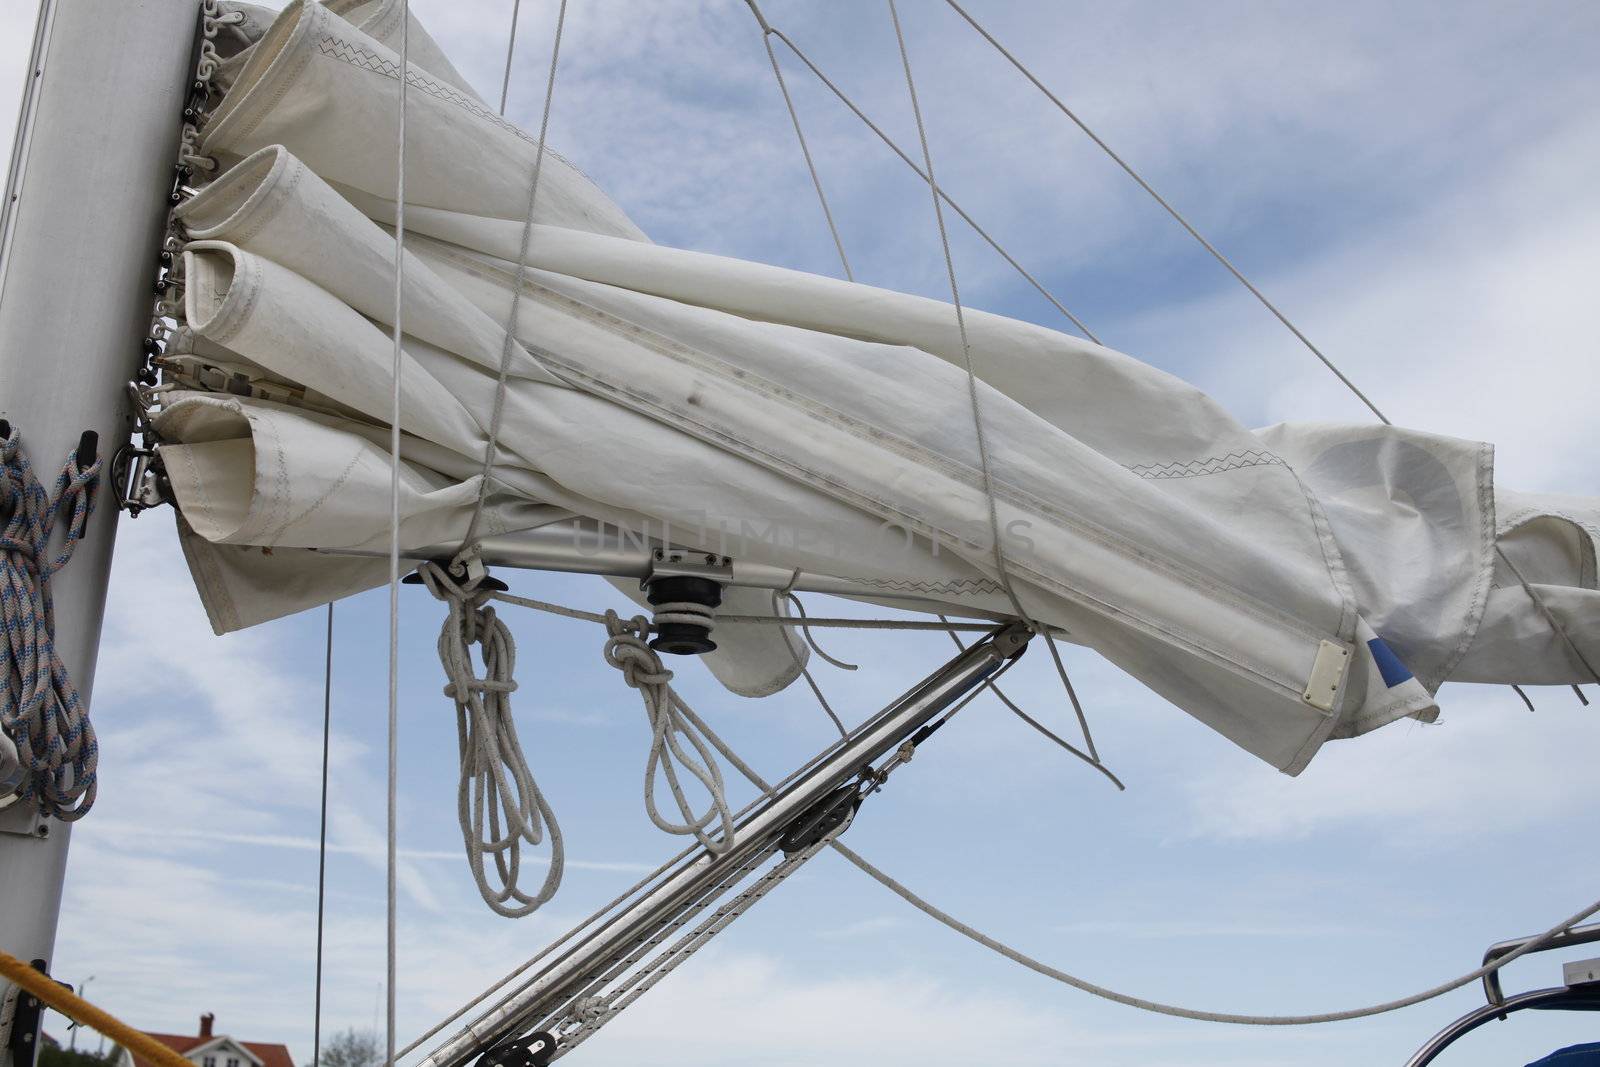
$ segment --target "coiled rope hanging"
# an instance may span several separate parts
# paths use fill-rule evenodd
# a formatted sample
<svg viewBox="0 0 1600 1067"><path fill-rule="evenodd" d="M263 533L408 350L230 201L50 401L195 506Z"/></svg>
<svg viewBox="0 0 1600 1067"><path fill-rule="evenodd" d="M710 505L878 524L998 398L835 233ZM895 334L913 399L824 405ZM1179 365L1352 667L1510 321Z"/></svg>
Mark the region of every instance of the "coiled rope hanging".
<svg viewBox="0 0 1600 1067"><path fill-rule="evenodd" d="M512 716L510 697L515 690L515 641L509 629L486 601L496 591L475 577L458 584L442 566L425 562L417 571L428 591L449 608L438 639L439 657L448 679L444 693L456 706L460 769L458 819L472 874L485 903L498 914L512 918L529 915L553 897L559 887L564 869L564 841L554 814L528 767ZM551 852L544 883L531 895L518 888L523 845L541 846L548 830ZM474 644L479 647L484 672L478 675L471 655ZM496 884L491 883L485 860L492 860Z"/></svg>
<svg viewBox="0 0 1600 1067"><path fill-rule="evenodd" d="M89 464L79 467L79 448L71 451L48 492L39 482L21 445L19 430L7 424L0 448L0 516L5 521L0 536L0 605L5 631L0 653L4 660L4 681L0 688L0 726L15 746L23 777L17 791L18 799L34 799L41 814L72 822L88 813L95 801L98 743L85 706L56 648L51 579L70 561L91 514L102 462L91 455ZM51 556L50 543L63 513L66 517L60 550Z"/></svg>
<svg viewBox="0 0 1600 1067"><path fill-rule="evenodd" d="M653 732L646 764L644 798L649 817L658 828L670 834L693 836L710 851L721 855L734 844L733 816L726 799L726 784L708 738L709 728L669 685L674 675L645 640L652 627L642 615L625 622L612 610L604 614L608 638L603 652L607 663L622 672L628 685L640 692ZM710 796L710 805L697 815L686 796L679 777L679 765L701 783ZM664 775L682 821L674 823L660 813L656 800L658 777ZM713 837L708 831L714 822L720 826L720 837ZM686 752L679 739L687 739L695 754Z"/></svg>
<svg viewBox="0 0 1600 1067"><path fill-rule="evenodd" d="M460 763L458 819L473 876L484 901L498 914L514 918L531 914L556 894L564 872L564 840L554 813L531 772L512 715L511 694L516 691L514 637L488 601L505 596L497 586L472 575L458 581L446 567L429 561L417 568L421 583L449 609L438 640L438 653L447 678L444 693L456 706ZM665 833L692 836L710 850L721 854L733 845L733 816L727 801L725 781L707 737L710 729L670 686L673 675L647 641L654 628L642 615L626 621L610 610L603 616L591 616L608 630L603 656L640 693L653 733L646 762L644 800L649 819ZM530 894L519 888L523 846L539 847L549 836L550 863L540 889ZM697 812L684 787L684 772L702 785L710 797L705 809ZM663 776L678 812L678 822L662 814L657 798ZM472 658L474 645L480 650L481 674Z"/></svg>

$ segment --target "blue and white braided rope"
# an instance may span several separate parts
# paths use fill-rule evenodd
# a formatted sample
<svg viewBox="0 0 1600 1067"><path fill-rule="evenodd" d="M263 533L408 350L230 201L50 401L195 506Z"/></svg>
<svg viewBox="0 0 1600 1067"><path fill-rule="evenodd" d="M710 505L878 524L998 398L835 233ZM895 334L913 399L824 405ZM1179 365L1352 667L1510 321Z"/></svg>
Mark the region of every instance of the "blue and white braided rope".
<svg viewBox="0 0 1600 1067"><path fill-rule="evenodd" d="M51 580L70 560L92 512L101 463L99 459L80 470L76 449L68 456L48 493L40 483L20 445L20 435L14 426L0 445L0 611L5 636L0 645L0 727L16 748L22 777L15 790L19 799L33 799L42 813L68 822L83 817L92 807L96 793L97 741L84 704L55 647ZM51 541L64 514L65 521L59 549L52 556Z"/></svg>

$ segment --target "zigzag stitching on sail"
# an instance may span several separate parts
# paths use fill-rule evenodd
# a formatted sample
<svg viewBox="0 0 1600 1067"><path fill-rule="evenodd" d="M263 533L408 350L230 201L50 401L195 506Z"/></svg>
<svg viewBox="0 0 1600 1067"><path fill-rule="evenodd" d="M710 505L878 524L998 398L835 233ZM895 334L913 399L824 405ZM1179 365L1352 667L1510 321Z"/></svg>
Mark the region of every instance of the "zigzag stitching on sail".
<svg viewBox="0 0 1600 1067"><path fill-rule="evenodd" d="M1282 459L1274 454L1261 450L1248 450L1217 457L1208 457L1187 462L1176 462L1127 466L1127 470L1142 478L1156 480L1203 476L1250 467L1268 465L1286 465Z"/></svg>
<svg viewBox="0 0 1600 1067"><path fill-rule="evenodd" d="M935 594L953 594L958 595L996 593L1001 592L1001 587L994 581L979 576L947 580L878 578L874 579L850 578L851 583L877 588Z"/></svg>

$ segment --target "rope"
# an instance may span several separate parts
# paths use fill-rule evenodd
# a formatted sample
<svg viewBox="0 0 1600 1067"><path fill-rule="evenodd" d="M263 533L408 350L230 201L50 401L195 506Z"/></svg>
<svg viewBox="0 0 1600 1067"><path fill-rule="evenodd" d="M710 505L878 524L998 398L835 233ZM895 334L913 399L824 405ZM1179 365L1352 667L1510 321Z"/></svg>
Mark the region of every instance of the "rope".
<svg viewBox="0 0 1600 1067"><path fill-rule="evenodd" d="M995 677L984 680L983 684L1002 704L1026 724L1059 747L1104 775L1120 790L1126 789L1120 779L1103 764L1086 752L1062 738L1016 704L999 686ZM949 635L958 648L964 651L968 646L953 632ZM1068 692L1076 704L1076 694L1069 686Z"/></svg>
<svg viewBox="0 0 1600 1067"><path fill-rule="evenodd" d="M402 322L404 267L406 125L409 72L409 0L400 0L400 32L397 133L396 212L390 422L390 499L387 733L386 816L385 1063L390 1067L395 1065L397 999L398 773L400 488L403 338Z"/></svg>
<svg viewBox="0 0 1600 1067"><path fill-rule="evenodd" d="M753 0L746 0L763 31L763 43L777 83L789 114L807 168L847 280L854 281L854 276L844 249L842 241L807 143L795 106L788 89L779 63L771 42L771 31L762 13Z"/></svg>
<svg viewBox="0 0 1600 1067"><path fill-rule="evenodd" d="M533 777L519 741L509 698L514 691L515 641L509 629L486 603L493 591L473 582L458 585L443 566L426 562L417 570L429 592L449 608L438 641L438 652L448 680L443 692L456 706L459 757L458 820L473 877L486 904L498 914L512 919L528 915L552 898L559 887L564 871L564 839L552 810ZM539 847L548 826L551 854L544 882L534 895L518 889L522 845ZM481 676L476 673L471 649L478 645L484 670ZM492 858L498 883L491 886L484 858Z"/></svg>
<svg viewBox="0 0 1600 1067"><path fill-rule="evenodd" d="M1044 976L1100 998L1154 1013L1202 1021L1243 1025L1274 1026L1309 1025L1344 1021L1386 1013L1430 1000L1471 983L1546 945L1553 939L1600 911L1599 899L1499 959L1453 979L1411 995L1364 1007L1323 1013L1296 1015L1268 1015L1225 1013L1191 1009L1137 997L1104 987L1042 962L970 926L926 900L837 840L830 844L845 859L929 917L998 954ZM758 773L729 749L724 741L707 727L708 738L747 779L769 796L774 790ZM966 700L945 717L966 704Z"/></svg>
<svg viewBox="0 0 1600 1067"><path fill-rule="evenodd" d="M80 470L76 448L68 455L49 492L38 482L15 427L10 427L0 447L0 509L5 525L0 531L0 612L6 630L0 656L4 661L4 684L0 688L0 727L14 744L23 776L16 795L20 799L33 798L40 813L66 821L81 819L92 808L97 792L98 745L88 711L56 648L52 578L68 564L84 532L92 510L101 464L98 458ZM51 556L50 542L63 512L66 516L61 549Z"/></svg>
<svg viewBox="0 0 1600 1067"><path fill-rule="evenodd" d="M957 623L922 620L811 617L794 618L776 615L717 615L717 622L726 625L764 625L805 628L810 627L854 629L988 633L994 629L995 623ZM493 592L490 599L581 621L605 625L606 615L504 592ZM845 669L853 669L852 665L839 664Z"/></svg>
<svg viewBox="0 0 1600 1067"><path fill-rule="evenodd" d="M158 1067L195 1067L192 1063L167 1046L80 997L68 988L8 953L0 950L0 975L56 1011L103 1034L136 1056Z"/></svg>
<svg viewBox="0 0 1600 1067"><path fill-rule="evenodd" d="M904 150L867 116L865 112L826 75L795 42L780 29L768 24L754 0L746 0L761 25L764 34L778 39L859 119L923 181L927 183L928 177ZM1098 337L943 190L939 190L937 195L1025 280L1090 340L1100 344Z"/></svg>
<svg viewBox="0 0 1600 1067"><path fill-rule="evenodd" d="M504 409L510 361L517 344L515 338L518 326L537 196L542 169L568 0L560 1L536 152L521 235L507 323L503 339L491 417L481 470L479 488L472 515L463 541L464 551L470 553L475 546L488 494ZM506 76L509 80L510 56L508 48Z"/></svg>
<svg viewBox="0 0 1600 1067"><path fill-rule="evenodd" d="M706 849L720 856L734 845L734 825L722 773L706 740L711 730L669 685L674 676L644 639L651 627L642 615L625 622L612 610L604 614L608 637L604 650L605 662L622 672L628 685L640 692L653 735L645 770L644 801L649 818L658 828L670 834L694 836ZM697 815L682 789L677 767L681 766L710 793L710 805ZM674 822L660 814L656 799L659 775L664 775L682 821ZM720 840L706 831L713 823L720 824ZM694 753L686 752L679 738L687 740Z"/></svg>
<svg viewBox="0 0 1600 1067"><path fill-rule="evenodd" d="M801 573L797 567L788 588L775 592L773 604L774 608L774 617L780 617L778 606L780 599L787 602L798 613L800 620L799 627L806 643L814 653L836 668L847 671L855 671L859 669L858 665L845 662L827 653L816 641L811 632L810 619L801 600L793 591L793 585ZM947 627L951 624L941 615L940 619Z"/></svg>
<svg viewBox="0 0 1600 1067"><path fill-rule="evenodd" d="M1044 963L964 923L925 900L845 846L836 842L834 848L862 871L935 920L1008 959L1046 977L1101 998L1149 1012L1199 1021L1258 1026L1284 1026L1324 1024L1383 1014L1430 1000L1479 980L1521 956L1535 950L1600 911L1600 901L1596 901L1510 953L1475 970L1415 994L1364 1007L1322 1013L1298 1015L1264 1015L1225 1013L1190 1009L1121 993L1088 981Z"/></svg>
<svg viewBox="0 0 1600 1067"><path fill-rule="evenodd" d="M318 847L317 909L316 932L312 1067L321 1067L320 1048L322 1009L325 919L329 768L331 732L331 694L333 661L334 603L330 601L327 607L325 642L324 713L321 773L320 816Z"/></svg>
<svg viewBox="0 0 1600 1067"><path fill-rule="evenodd" d="M848 731L839 715L835 712L809 668L800 650L794 643L791 632L786 629L782 631L785 646L789 651L796 665L821 708L836 728L842 738L848 737ZM791 591L773 591L771 598L774 617L779 617L782 599L786 597L804 614L804 609ZM813 649L826 660L849 670L857 669L855 665L841 664L822 652L810 638L809 628L803 628L802 632Z"/></svg>
<svg viewBox="0 0 1600 1067"><path fill-rule="evenodd" d="M990 456L981 405L981 397L940 195L907 47L895 1L887 0L913 111L962 348L969 400L991 535L993 556L998 578L1017 615L1035 632L1042 630L1024 607L1011 581L1004 551ZM1088 722L1058 651L1047 633L1047 642L1054 666L1077 716L1087 751L1094 766L1101 763ZM1111 780L1122 788L1117 778L1108 774Z"/></svg>

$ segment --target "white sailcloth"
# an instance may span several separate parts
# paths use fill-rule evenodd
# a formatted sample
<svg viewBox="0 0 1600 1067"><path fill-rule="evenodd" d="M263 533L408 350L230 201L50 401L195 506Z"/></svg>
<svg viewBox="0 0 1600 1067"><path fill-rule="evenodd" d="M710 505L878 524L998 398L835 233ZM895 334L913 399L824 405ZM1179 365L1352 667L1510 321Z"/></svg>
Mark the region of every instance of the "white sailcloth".
<svg viewBox="0 0 1600 1067"><path fill-rule="evenodd" d="M1495 492L1490 446L1386 426L1280 425L1253 434L1192 386L1110 349L1020 321L971 311L967 318L1009 575L1031 617L1058 626L1248 751L1293 774L1328 740L1436 711L1433 694L1444 680L1550 683L1590 681L1580 661L1494 551L1499 544L1574 639L1592 649L1600 626L1595 570L1600 501ZM652 244L616 205L562 157L545 156L484 533L515 531L578 515L746 559L850 579L863 596L1010 613L997 579L959 333L950 305L881 289ZM203 149L226 169L178 212L191 240L185 255L187 325L158 425L193 576L219 633L281 616L382 582L387 564L302 551L387 545L394 201L399 4L294 2L226 72L231 87L205 125ZM460 541L476 502L536 142L481 103L414 23L408 77L401 538L407 547ZM789 643L747 633L712 662L735 691L769 693L795 676Z"/></svg>

